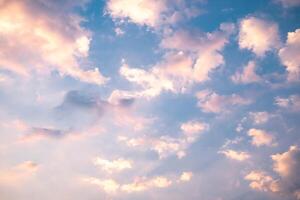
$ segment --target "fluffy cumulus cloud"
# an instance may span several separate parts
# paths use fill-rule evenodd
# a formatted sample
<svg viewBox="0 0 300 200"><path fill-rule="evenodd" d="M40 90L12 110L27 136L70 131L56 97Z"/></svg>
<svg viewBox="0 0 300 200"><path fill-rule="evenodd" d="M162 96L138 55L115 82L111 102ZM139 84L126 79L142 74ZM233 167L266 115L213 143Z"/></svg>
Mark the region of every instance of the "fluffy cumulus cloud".
<svg viewBox="0 0 300 200"><path fill-rule="evenodd" d="M253 189L259 190L262 191L270 191L274 192L278 191L276 184L274 180L271 176L267 175L266 172L260 171L251 171L250 173L245 176L245 180L251 181L250 182L249 186Z"/></svg>
<svg viewBox="0 0 300 200"><path fill-rule="evenodd" d="M236 94L228 95L220 95L212 91L208 90L202 90L197 93L196 96L198 100L197 106L202 109L202 111L206 112L217 113L228 112L230 107L232 108L235 106L247 105L251 103L251 100L249 99L244 98Z"/></svg>
<svg viewBox="0 0 300 200"><path fill-rule="evenodd" d="M271 146L276 144L275 141L275 139L273 135L265 131L266 130L252 128L252 129L249 130L248 133L249 136L252 137L252 142L251 140L252 145L259 147L262 146Z"/></svg>
<svg viewBox="0 0 300 200"><path fill-rule="evenodd" d="M300 60L299 56L300 52L300 29L297 29L293 32L289 32L287 36L287 40L285 45L284 46L284 47L279 50L279 56L283 65L285 66L288 73L288 80L293 81L299 81L300 79Z"/></svg>
<svg viewBox="0 0 300 200"><path fill-rule="evenodd" d="M261 82L262 80L262 79L256 72L257 65L256 64L254 61L249 61L247 65L246 65L242 71L237 71L232 77L231 75L231 80L235 83L240 83L245 84L257 82Z"/></svg>
<svg viewBox="0 0 300 200"><path fill-rule="evenodd" d="M107 80L99 71L97 67L91 70L85 70L81 69L78 59L85 59L88 55L90 39L90 33L80 26L81 20L78 16L70 14L70 9L76 5L65 3L64 7L56 7L56 3L45 3L45 1L1 1L0 6L0 34L1 38L0 59L0 69L10 71L19 75L28 77L33 73L44 74L53 71L57 71L62 75L69 75L81 81L90 83L99 84L104 84Z"/></svg>
<svg viewBox="0 0 300 200"><path fill-rule="evenodd" d="M240 48L245 49L251 50L252 51L258 56L264 56L265 53L269 51L273 51L273 50L278 48L280 44L278 26L277 24L273 22L267 21L257 17L251 16L241 20L239 28L239 44Z"/></svg>
<svg viewBox="0 0 300 200"><path fill-rule="evenodd" d="M274 172L276 172L278 176L275 178L262 171L252 171L247 175L245 177L246 180L250 181L250 187L257 190L266 191L272 192L280 194L282 198L286 198L299 199L299 195L300 187L299 188L300 180L298 174L299 174L300 164L300 149L296 146L290 146L289 150L285 152L272 155L271 157L273 161L273 168Z"/></svg>

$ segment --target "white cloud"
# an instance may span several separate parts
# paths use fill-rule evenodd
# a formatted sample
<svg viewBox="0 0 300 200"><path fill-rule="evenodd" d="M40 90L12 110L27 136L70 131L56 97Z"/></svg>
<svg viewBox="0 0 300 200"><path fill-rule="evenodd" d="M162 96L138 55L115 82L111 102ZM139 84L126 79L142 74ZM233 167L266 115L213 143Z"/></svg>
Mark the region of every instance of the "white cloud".
<svg viewBox="0 0 300 200"><path fill-rule="evenodd" d="M140 97L154 97L160 94L162 90L170 91L174 91L173 83L168 79L161 74L154 67L152 70L148 71L142 69L136 68L130 68L127 64L123 64L120 69L120 74L126 78L129 81L141 86L143 90L139 92L132 92L133 96Z"/></svg>
<svg viewBox="0 0 300 200"><path fill-rule="evenodd" d="M284 47L279 50L279 56L282 63L285 66L288 73L288 80L291 81L299 81L300 79L300 57L299 59L300 51L300 29L298 29L293 32L289 32L287 36L287 40L285 45L284 46Z"/></svg>
<svg viewBox="0 0 300 200"><path fill-rule="evenodd" d="M266 131L259 129L258 129L253 128L249 130L248 133L249 136L252 137L252 142L251 140L252 145L259 147L264 145L266 146L270 146L275 145L274 141L275 139L271 134L266 132Z"/></svg>
<svg viewBox="0 0 300 200"><path fill-rule="evenodd" d="M250 154L246 152L241 151L237 151L229 149L225 150L219 151L219 153L223 154L227 157L231 159L239 161L243 161L248 159L250 158Z"/></svg>
<svg viewBox="0 0 300 200"><path fill-rule="evenodd" d="M141 25L146 25L152 27L154 27L162 23L162 14L167 10L166 1L154 0L110 0L107 2L106 9L109 14L110 14L113 19L126 20Z"/></svg>
<svg viewBox="0 0 300 200"><path fill-rule="evenodd" d="M257 82L261 82L262 80L260 76L256 74L256 70L257 66L255 62L253 61L249 61L247 65L244 68L242 72L238 71L232 76L231 75L231 79L234 83L238 83L247 84Z"/></svg>
<svg viewBox="0 0 300 200"><path fill-rule="evenodd" d="M278 25L275 23L251 16L251 17L244 18L240 23L239 42L239 44L240 48L244 49L248 49L252 51L258 56L264 56L264 55L267 51L271 51L278 48L280 43L278 29Z"/></svg>
<svg viewBox="0 0 300 200"><path fill-rule="evenodd" d="M229 95L220 95L212 91L208 90L202 90L196 94L196 96L198 100L197 106L203 110L205 112L219 113L223 112L227 112L230 107L241 105L247 105L251 103L251 100L247 99L235 94Z"/></svg>
<svg viewBox="0 0 300 200"><path fill-rule="evenodd" d="M104 170L110 173L117 172L128 169L131 169L132 167L132 162L130 160L122 159L124 158L119 158L115 160L108 160L98 157L94 159L94 163L95 165L100 167Z"/></svg>
<svg viewBox="0 0 300 200"><path fill-rule="evenodd" d="M67 75L84 82L99 84L105 83L108 79L103 76L97 68L90 70L85 70L81 69L78 59L85 59L88 55L90 39L90 33L80 26L81 21L80 17L72 15L67 11L67 4L64 9L46 10L53 9L55 3L50 3L40 2L40 7L30 2L17 1L11 0L1 4L0 9L0 35L1 39L0 56L0 68L10 71L22 76L30 77L32 73L44 74L48 74L52 71L57 71L62 75Z"/></svg>

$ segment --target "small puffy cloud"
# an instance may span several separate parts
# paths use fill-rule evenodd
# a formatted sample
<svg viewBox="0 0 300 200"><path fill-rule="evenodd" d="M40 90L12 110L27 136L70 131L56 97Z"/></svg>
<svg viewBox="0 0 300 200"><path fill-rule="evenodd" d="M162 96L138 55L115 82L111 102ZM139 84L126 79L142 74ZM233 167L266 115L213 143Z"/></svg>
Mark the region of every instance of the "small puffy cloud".
<svg viewBox="0 0 300 200"><path fill-rule="evenodd" d="M300 111L300 96L298 95L291 95L286 98L282 97L276 97L275 100L275 105L280 106L278 107L284 108L290 111L295 112Z"/></svg>
<svg viewBox="0 0 300 200"><path fill-rule="evenodd" d="M220 153L231 159L239 161L243 161L248 159L250 158L250 154L246 152L240 151L241 152L229 149L226 149L228 150L223 150L218 152Z"/></svg>
<svg viewBox="0 0 300 200"><path fill-rule="evenodd" d="M239 28L240 28L239 35L239 44L240 48L244 49L248 49L252 51L258 56L264 56L264 55L267 51L271 51L278 48L280 43L279 35L278 26L276 23L268 21L252 16L251 17L243 18L245 19L241 20Z"/></svg>
<svg viewBox="0 0 300 200"><path fill-rule="evenodd" d="M227 112L230 106L231 107L241 105L247 105L251 103L251 99L246 99L236 94L228 95L220 95L212 91L208 90L204 90L197 92L196 96L198 100L197 105L200 108L205 112L219 113L223 112Z"/></svg>
<svg viewBox="0 0 300 200"><path fill-rule="evenodd" d="M270 191L274 192L278 191L277 185L275 180L270 176L265 173L266 172L260 171L251 171L250 173L245 176L245 180L251 181L249 186L253 189L259 190L262 191Z"/></svg>
<svg viewBox="0 0 300 200"><path fill-rule="evenodd" d="M249 115L251 119L252 119L255 124L263 124L267 122L268 122L268 120L272 117L274 116L272 115L267 112L250 112Z"/></svg>
<svg viewBox="0 0 300 200"><path fill-rule="evenodd" d="M287 36L287 40L284 46L279 51L279 56L282 63L285 66L288 73L288 80L291 81L299 81L300 79L300 57L299 59L300 51L300 29L298 29L293 32L289 32Z"/></svg>
<svg viewBox="0 0 300 200"><path fill-rule="evenodd" d="M179 180L183 182L187 182L191 180L193 176L193 173L191 172L183 172L181 175Z"/></svg>
<svg viewBox="0 0 300 200"><path fill-rule="evenodd" d="M255 62L253 61L249 61L247 65L244 67L243 71L237 71L232 77L231 75L231 80L235 83L249 84L250 83L261 82L262 80L260 76L256 74L256 70L257 66Z"/></svg>
<svg viewBox="0 0 300 200"><path fill-rule="evenodd" d="M94 163L97 167L98 166L104 170L111 173L113 172L117 172L132 168L132 162L130 160L122 159L124 158L119 158L115 160L108 160L98 157L94 159Z"/></svg>
<svg viewBox="0 0 300 200"><path fill-rule="evenodd" d="M252 145L259 147L264 145L267 146L271 146L275 144L274 142L275 138L269 133L266 132L266 131L259 129L258 129L253 128L248 131L248 136L252 137L252 142L251 140Z"/></svg>
<svg viewBox="0 0 300 200"><path fill-rule="evenodd" d="M90 40L90 33L80 26L81 21L80 16L72 15L71 10L77 4L64 3L65 5L58 7L53 1L52 3L41 1L36 2L30 1L18 1L14 0L10 1L5 0L0 6L0 35L1 39L0 58L0 69L4 69L15 73L22 76L29 77L32 73L43 74L50 74L51 71L56 71L63 75L67 75L84 82L96 84L104 84L108 79L103 76L97 68L89 70L83 70L77 60L86 58L88 55Z"/></svg>
<svg viewBox="0 0 300 200"><path fill-rule="evenodd" d="M125 31L120 28L121 27L116 27L114 30L116 35L119 36L121 36L125 34Z"/></svg>
<svg viewBox="0 0 300 200"><path fill-rule="evenodd" d="M193 142L199 135L199 134L208 129L208 125L205 123L198 121L188 121L190 122L183 123L180 127L184 134L187 138L188 141Z"/></svg>
<svg viewBox="0 0 300 200"><path fill-rule="evenodd" d="M278 3L279 3L285 8L290 8L300 6L300 1L298 0L273 0Z"/></svg>

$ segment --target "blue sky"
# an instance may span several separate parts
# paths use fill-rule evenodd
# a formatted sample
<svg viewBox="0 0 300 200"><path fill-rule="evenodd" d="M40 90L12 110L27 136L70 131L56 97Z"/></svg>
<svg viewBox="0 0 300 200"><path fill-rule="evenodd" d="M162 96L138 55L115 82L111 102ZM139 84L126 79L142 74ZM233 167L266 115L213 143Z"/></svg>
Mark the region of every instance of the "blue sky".
<svg viewBox="0 0 300 200"><path fill-rule="evenodd" d="M0 6L0 199L10 200L61 199L68 200L97 199L132 200L136 199L157 200L173 199L218 200L300 200L300 146L299 127L300 115L300 0L270 0L252 1L230 0L85 0L77 2L69 0L59 1L33 0L1 0Z"/></svg>

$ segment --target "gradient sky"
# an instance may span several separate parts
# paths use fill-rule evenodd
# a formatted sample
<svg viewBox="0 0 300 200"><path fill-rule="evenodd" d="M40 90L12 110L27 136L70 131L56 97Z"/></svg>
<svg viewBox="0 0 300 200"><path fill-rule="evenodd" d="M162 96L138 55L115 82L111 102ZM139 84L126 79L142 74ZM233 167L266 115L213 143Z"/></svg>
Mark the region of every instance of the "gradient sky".
<svg viewBox="0 0 300 200"><path fill-rule="evenodd" d="M0 0L0 200L141 200L300 200L300 4L299 0L80 0Z"/></svg>

